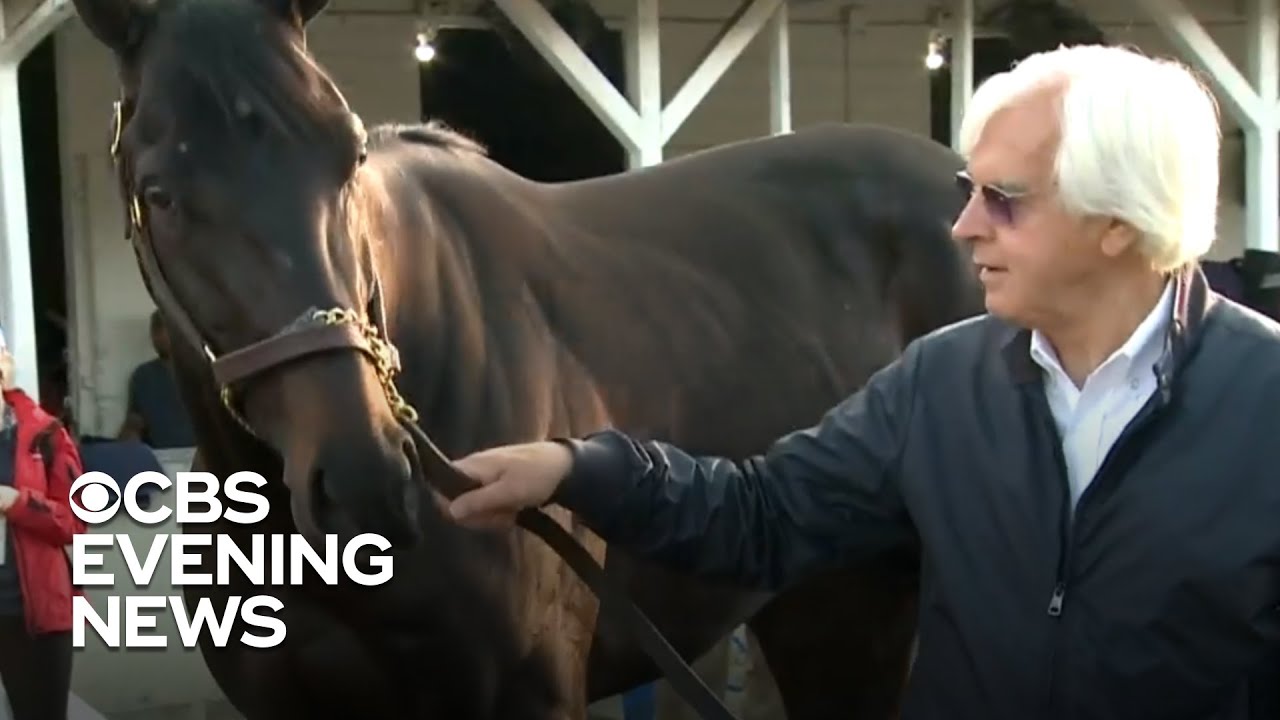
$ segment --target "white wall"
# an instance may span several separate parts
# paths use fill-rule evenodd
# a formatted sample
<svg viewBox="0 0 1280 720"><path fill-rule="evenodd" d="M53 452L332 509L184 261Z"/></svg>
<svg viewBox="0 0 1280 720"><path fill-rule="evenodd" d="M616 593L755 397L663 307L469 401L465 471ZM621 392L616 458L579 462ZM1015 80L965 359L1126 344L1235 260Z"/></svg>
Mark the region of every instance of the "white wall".
<svg viewBox="0 0 1280 720"><path fill-rule="evenodd" d="M76 410L87 432L114 433L122 417L126 377L132 367L151 356L145 321L152 307L142 287L131 250L122 235L123 219L106 152L108 113L117 88L108 56L73 18L57 35L66 223L78 326L74 350L79 376L72 381ZM930 27L921 23L923 15L909 3L885 3L859 16L852 33L832 13L797 4L792 13L793 114L796 129L819 122L844 121L885 123L928 134L929 128L929 78L922 62ZM413 26L408 16L326 14L312 24L310 46L335 76L354 108L369 125L385 120L415 121L419 107L417 72L411 54ZM718 144L768 133L767 43L763 37L755 40L673 138L665 153L670 157ZM664 98L670 99L720 28L722 19L737 0L701 0L697 3L666 3L661 43ZM1152 53L1167 54L1170 46L1153 26L1124 19L1113 3L1091 0L1115 41L1133 43ZM1237 156L1224 172L1224 203L1221 240L1211 255L1216 258L1236 256L1242 249ZM1207 28L1236 63L1244 61L1244 26L1227 11L1219 11ZM615 18L623 17L624 0L600 0L601 10Z"/></svg>

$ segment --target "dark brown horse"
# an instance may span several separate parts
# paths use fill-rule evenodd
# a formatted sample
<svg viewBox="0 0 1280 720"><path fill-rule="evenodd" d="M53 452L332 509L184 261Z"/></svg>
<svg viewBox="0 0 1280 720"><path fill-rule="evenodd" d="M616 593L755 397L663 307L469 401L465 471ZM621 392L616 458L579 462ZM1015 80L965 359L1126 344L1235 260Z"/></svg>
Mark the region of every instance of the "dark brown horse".
<svg viewBox="0 0 1280 720"><path fill-rule="evenodd" d="M202 648L215 679L248 718L377 717L464 720L583 718L585 704L656 676L623 629L597 619L596 599L543 543L523 532L473 533L447 522L424 488L421 449L403 429L386 375L350 338L232 373L225 358L292 328L314 308L349 308L387 334L403 364L394 386L419 413L419 424L451 458L494 444L587 432L611 424L703 452L739 456L762 450L778 434L812 422L920 334L981 310L967 258L949 238L949 225L964 201L952 180L961 160L937 143L890 129L827 127L715 149L645 170L577 183L543 186L512 175L460 137L432 127L380 127L367 137L337 89L304 49L303 28L325 0L74 0L81 18L118 59L122 89L118 166L144 279L174 332L173 352L205 465L219 476L250 468L269 477L273 513L256 532L381 533L395 543L395 579L380 588L316 582L267 589L282 600L289 637L280 649ZM916 552L907 550L808 581L772 599L675 575L625 556L608 553L607 566L686 658L697 657L743 620L757 633L792 720L890 717L896 706L914 626ZM602 558L604 545L557 509L550 511ZM261 592L247 587L187 591L216 598ZM214 530L243 538L246 528L217 526ZM220 380L240 378L222 399Z"/></svg>

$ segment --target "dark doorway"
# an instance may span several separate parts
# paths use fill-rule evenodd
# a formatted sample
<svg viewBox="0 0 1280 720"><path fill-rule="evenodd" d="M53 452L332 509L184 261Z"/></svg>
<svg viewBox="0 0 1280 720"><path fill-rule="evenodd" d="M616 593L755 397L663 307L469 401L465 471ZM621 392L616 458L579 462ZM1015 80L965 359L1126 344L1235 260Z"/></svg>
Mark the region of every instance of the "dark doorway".
<svg viewBox="0 0 1280 720"><path fill-rule="evenodd" d="M947 61L940 69L930 74L931 115L931 136L937 141L949 145L951 141L951 42L949 38L944 44L942 52ZM974 88L978 87L981 83L993 75L1010 69L1020 58L1015 52L1010 39L1000 36L987 36L974 39Z"/></svg>
<svg viewBox="0 0 1280 720"><path fill-rule="evenodd" d="M21 122L30 244L31 272L34 301L41 402L49 412L65 418L68 389L67 280L62 197L55 43L51 34L20 63L18 74Z"/></svg>
<svg viewBox="0 0 1280 720"><path fill-rule="evenodd" d="M447 29L439 31L433 43L437 51L434 60L421 66L420 79L422 119L437 120L485 145L493 160L530 179L545 181L571 180L617 173L627 168L624 148L555 72L531 51L515 56L496 32L472 29ZM621 34L615 31L601 34L586 51L617 89L625 91Z"/></svg>

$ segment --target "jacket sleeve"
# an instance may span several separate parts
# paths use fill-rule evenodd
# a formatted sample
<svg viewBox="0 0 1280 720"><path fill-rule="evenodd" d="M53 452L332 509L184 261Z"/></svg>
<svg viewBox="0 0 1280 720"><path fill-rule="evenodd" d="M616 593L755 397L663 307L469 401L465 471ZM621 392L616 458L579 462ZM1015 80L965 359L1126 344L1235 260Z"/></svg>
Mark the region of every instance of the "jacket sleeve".
<svg viewBox="0 0 1280 720"><path fill-rule="evenodd" d="M762 589L778 589L817 571L913 540L915 534L899 486L900 463L913 404L920 350L919 342L909 345L900 358L873 375L864 388L827 412L817 425L780 438L762 455L737 461L719 457L695 457L668 443L637 440L612 429L580 439L563 439L575 455L573 468L552 500L577 513L585 523L615 547L655 560L672 569Z"/></svg>
<svg viewBox="0 0 1280 720"><path fill-rule="evenodd" d="M43 493L29 488L24 488L6 514L6 519L16 527L20 527L51 544L66 545L71 543L74 535L85 532L86 525L74 515L70 508L69 495L71 485L82 473L81 459L65 428L59 427L52 436L54 456L49 464L50 476L47 480L47 491Z"/></svg>

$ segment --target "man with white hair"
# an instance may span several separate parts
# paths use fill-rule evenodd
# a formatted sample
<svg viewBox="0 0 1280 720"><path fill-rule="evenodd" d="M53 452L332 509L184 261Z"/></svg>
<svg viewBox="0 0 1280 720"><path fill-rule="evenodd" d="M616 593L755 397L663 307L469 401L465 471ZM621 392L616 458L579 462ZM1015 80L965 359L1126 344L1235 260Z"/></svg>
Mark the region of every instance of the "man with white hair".
<svg viewBox="0 0 1280 720"><path fill-rule="evenodd" d="M1118 48L1085 46L1037 54L977 90L961 132L967 167L957 180L971 199L953 226L957 240L970 246L989 312L922 337L813 427L782 437L761 456L737 460L692 456L668 444L638 441L618 432L492 449L459 460L458 467L483 485L452 502L451 514L464 525L508 525L517 510L553 501L570 508L610 543L688 571L771 589L918 537L923 549L918 653L905 700L903 718L1247 718L1246 686L1280 648L1280 325L1212 293L1196 263L1215 236L1220 131L1214 99L1185 67Z"/></svg>

